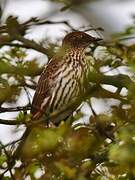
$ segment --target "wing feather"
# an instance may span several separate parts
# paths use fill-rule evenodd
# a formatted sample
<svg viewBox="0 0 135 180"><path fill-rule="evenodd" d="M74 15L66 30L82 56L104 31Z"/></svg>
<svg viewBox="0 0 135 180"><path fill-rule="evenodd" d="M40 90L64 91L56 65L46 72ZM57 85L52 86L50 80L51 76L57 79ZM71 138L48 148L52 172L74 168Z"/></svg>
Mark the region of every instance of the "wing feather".
<svg viewBox="0 0 135 180"><path fill-rule="evenodd" d="M31 112L33 116L33 119L37 119L42 116L42 115L45 111L49 105L50 100L52 96L54 87L56 86L56 76L58 69L59 71L59 66L61 65L61 61L57 59L52 59L44 69L39 79L35 93L33 99Z"/></svg>

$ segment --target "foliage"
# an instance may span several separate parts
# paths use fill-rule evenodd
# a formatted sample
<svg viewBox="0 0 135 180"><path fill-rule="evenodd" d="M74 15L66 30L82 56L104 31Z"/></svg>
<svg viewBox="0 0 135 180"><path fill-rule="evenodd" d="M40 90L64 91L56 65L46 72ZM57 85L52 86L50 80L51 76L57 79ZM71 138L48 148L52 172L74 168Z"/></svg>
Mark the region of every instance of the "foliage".
<svg viewBox="0 0 135 180"><path fill-rule="evenodd" d="M128 45L122 41L127 40L134 36L135 29L134 25L128 28L123 32L113 36L111 42L103 42L103 45L107 47L110 54L112 55L108 61L101 61L97 63L94 61L91 65L93 70L90 73L90 87L87 86L87 93L82 97L81 102L84 101L89 105L93 113L89 119L89 124L76 123L79 119L85 116L80 109L76 109L74 117L69 117L67 121L62 123L57 127L51 127L47 128L38 126L39 123L35 124L30 120L29 110L31 105L30 99L28 91L31 89L34 90L36 86L38 76L41 72L43 67L40 66L38 59L27 60L28 49L33 49L44 54L50 58L56 49L48 41L48 47L44 47L43 43L39 44L32 40L26 39L27 30L34 24L36 25L52 23L52 24L63 23L71 30L73 28L66 22L58 22L44 21L33 18L26 22L22 23L18 22L17 18L13 17L9 17L4 25L0 26L0 47L7 46L6 50L0 51L0 113L17 111L19 113L15 120L6 120L0 119L0 124L16 125L18 129L21 123L27 126L33 125L32 131L25 143L20 156L20 163L18 166L16 158L11 164L13 153L17 144L19 144L18 140L4 145L0 142L0 179L24 179L28 177L31 179L69 179L73 180L102 179L135 179L135 110L135 86L134 82L135 76L135 44L133 43ZM92 106L91 101L93 97L102 99L109 102L113 99L120 102L116 105L111 106L110 111L97 115ZM128 75L119 74L111 76L102 71L103 67L108 67L112 70L117 70L122 67L128 69ZM28 98L28 104L22 108L17 106L17 101L21 95L23 89L26 93L26 98ZM114 86L118 90L112 92L104 88L105 84ZM123 88L127 90L126 94L122 93ZM7 102L10 107L4 107ZM59 116L56 113L54 117ZM16 107L12 107L13 103ZM71 126L72 121L73 125Z"/></svg>

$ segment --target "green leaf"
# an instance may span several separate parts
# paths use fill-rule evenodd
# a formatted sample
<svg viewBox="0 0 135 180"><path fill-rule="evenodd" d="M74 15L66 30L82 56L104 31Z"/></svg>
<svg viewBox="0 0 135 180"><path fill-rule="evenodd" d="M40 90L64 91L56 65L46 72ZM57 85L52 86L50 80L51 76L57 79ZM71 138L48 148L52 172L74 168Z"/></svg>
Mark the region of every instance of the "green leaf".
<svg viewBox="0 0 135 180"><path fill-rule="evenodd" d="M1 180L11 180L11 177L5 176L1 178L3 179Z"/></svg>
<svg viewBox="0 0 135 180"><path fill-rule="evenodd" d="M62 162L56 162L55 165L58 170L59 170L60 174L62 174L63 178L65 175L66 178L71 179L75 179L77 170L76 170L75 166L74 168L72 167L70 167Z"/></svg>
<svg viewBox="0 0 135 180"><path fill-rule="evenodd" d="M3 165L4 161L5 163L7 159L6 155L0 155L0 165Z"/></svg>
<svg viewBox="0 0 135 180"><path fill-rule="evenodd" d="M23 149L23 156L29 157L33 157L37 155L39 155L43 153L51 152L55 151L55 150L59 144L63 141L63 138L59 133L56 128L47 128L49 129L41 128L34 128L31 133L26 142Z"/></svg>
<svg viewBox="0 0 135 180"><path fill-rule="evenodd" d="M27 172L32 175L34 176L35 172L40 168L40 164L38 162L34 162L30 164L27 168Z"/></svg>

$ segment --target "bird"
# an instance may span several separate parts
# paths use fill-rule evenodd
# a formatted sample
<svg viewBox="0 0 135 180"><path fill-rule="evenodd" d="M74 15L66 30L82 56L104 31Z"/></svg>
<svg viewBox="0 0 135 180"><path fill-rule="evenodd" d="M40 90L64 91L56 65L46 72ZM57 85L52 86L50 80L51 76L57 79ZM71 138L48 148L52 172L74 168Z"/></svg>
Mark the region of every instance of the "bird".
<svg viewBox="0 0 135 180"><path fill-rule="evenodd" d="M62 45L58 53L51 59L47 65L43 70L40 76L35 92L32 103L31 112L32 116L32 120L35 121L46 116L50 113L55 111L59 111L63 108L68 106L70 102L76 101L82 92L84 87L84 81L87 76L89 68L89 64L86 59L85 54L85 50L91 43L95 43L101 39L92 36L84 32L80 31L75 31L68 34L63 38ZM31 131L31 128L27 127L22 137L22 141L19 145L15 153L15 154L19 154L21 150L22 145L24 144L25 140L29 135ZM52 124L57 125L63 120L54 118ZM67 117L71 114L66 114Z"/></svg>

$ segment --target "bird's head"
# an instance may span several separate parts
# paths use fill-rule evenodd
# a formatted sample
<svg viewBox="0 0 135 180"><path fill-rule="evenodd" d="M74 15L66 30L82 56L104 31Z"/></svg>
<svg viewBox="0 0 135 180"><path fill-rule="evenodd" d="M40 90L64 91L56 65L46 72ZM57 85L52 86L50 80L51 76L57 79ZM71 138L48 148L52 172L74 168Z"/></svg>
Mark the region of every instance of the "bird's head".
<svg viewBox="0 0 135 180"><path fill-rule="evenodd" d="M79 31L74 31L76 32L72 32L66 35L63 40L62 45L63 47L76 48L87 48L92 42L92 44L97 42L97 41L101 40L101 39L94 37L91 36L83 32Z"/></svg>

